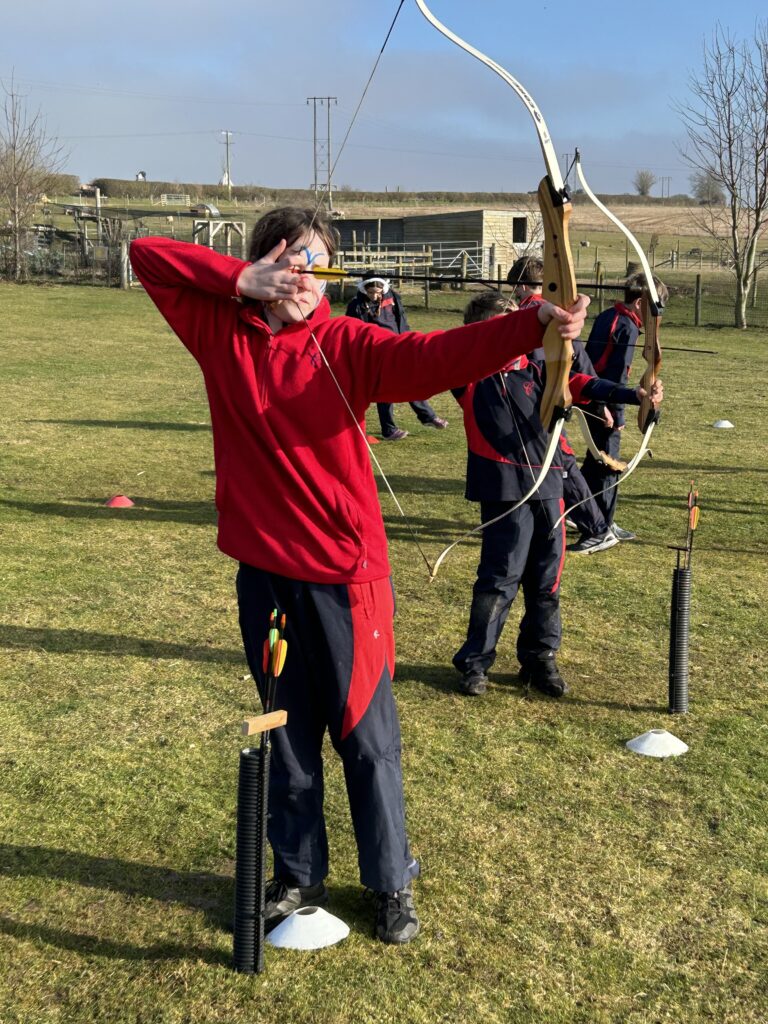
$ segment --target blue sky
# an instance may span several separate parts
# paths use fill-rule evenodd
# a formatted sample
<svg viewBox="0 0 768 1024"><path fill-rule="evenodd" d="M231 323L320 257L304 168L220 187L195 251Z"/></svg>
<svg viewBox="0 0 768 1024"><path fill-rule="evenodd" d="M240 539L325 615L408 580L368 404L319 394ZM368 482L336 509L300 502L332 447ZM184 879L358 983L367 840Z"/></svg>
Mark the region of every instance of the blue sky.
<svg viewBox="0 0 768 1024"><path fill-rule="evenodd" d="M28 0L4 8L0 41L0 77L7 84L13 71L30 108L42 110L49 130L69 150L68 170L86 180L96 176L132 177L141 168L153 179L211 182L221 177L224 155L222 129L231 130L233 182L302 188L312 181L312 111L305 99L313 94L338 97L331 110L333 146L337 152L398 4L396 0L351 3L346 0L260 0L236 7L197 0L135 0L129 5ZM673 103L687 100L689 75L701 67L702 46L719 22L737 37L751 38L765 3L745 0L725 6L712 0L648 0L643 4L549 2L524 9L505 0L432 0L431 9L445 24L510 71L530 91L547 121L559 157L579 146L592 187L609 192L631 191L635 171L644 167L669 180L672 193L687 191L689 173L678 151L685 139ZM543 167L533 124L522 103L498 77L438 34L423 18L412 0L406 1L333 176L335 184L374 189L529 190L535 188Z"/></svg>

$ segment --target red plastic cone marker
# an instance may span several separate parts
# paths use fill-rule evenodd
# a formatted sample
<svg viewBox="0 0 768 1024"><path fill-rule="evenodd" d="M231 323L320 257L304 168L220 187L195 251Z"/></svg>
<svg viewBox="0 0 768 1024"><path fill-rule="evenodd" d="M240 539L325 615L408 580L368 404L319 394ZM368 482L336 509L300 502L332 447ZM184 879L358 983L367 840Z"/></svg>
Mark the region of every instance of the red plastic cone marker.
<svg viewBox="0 0 768 1024"><path fill-rule="evenodd" d="M372 445L380 443L378 438L372 435L367 435L367 439L368 443Z"/></svg>
<svg viewBox="0 0 768 1024"><path fill-rule="evenodd" d="M134 502L129 497L119 494L114 496L105 502L106 507L115 508L128 508L134 506Z"/></svg>

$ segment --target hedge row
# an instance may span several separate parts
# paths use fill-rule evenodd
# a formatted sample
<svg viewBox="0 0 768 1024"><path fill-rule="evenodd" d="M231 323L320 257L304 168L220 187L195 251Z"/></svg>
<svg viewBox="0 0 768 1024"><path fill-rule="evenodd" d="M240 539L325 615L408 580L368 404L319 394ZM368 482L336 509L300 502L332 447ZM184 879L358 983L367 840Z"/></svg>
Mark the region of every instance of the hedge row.
<svg viewBox="0 0 768 1024"><path fill-rule="evenodd" d="M520 205L534 200L531 194L492 192L424 191L416 192L384 192L364 191L342 188L334 195L335 205L343 209L345 202L370 205L418 205L461 204L487 206L502 204ZM93 184L99 187L103 195L116 199L122 198L150 200L164 194L186 194L195 202L226 199L226 187L214 184L127 180L110 178L94 178ZM232 197L240 202L253 202L271 207L282 205L315 205L315 196L311 189L276 189L255 185L232 186ZM604 196L607 201L646 205L679 205L686 202L695 202L686 196L677 196L664 199L626 194L618 196ZM583 193L576 192L574 198L577 203L585 199Z"/></svg>

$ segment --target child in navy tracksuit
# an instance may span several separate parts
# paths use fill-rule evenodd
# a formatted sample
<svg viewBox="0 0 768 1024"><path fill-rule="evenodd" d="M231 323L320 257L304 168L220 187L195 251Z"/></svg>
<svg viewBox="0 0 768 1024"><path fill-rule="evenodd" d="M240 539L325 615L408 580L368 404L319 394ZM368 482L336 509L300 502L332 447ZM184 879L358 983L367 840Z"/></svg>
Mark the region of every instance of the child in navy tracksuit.
<svg viewBox="0 0 768 1024"><path fill-rule="evenodd" d="M641 306L645 285L644 274L634 274L625 281L624 302L618 302L595 318L585 350L600 377L613 381L622 386L627 384L632 364L636 344L642 328ZM603 463L599 462L588 452L582 467L583 475L605 520L620 540L631 540L636 535L617 526L614 521L618 490L614 485L618 474ZM625 424L624 408L622 402L612 402L607 405L613 419L613 425L609 426L596 420L590 420L590 432L598 448L614 458L619 459L622 432ZM662 303L666 302L668 291L665 285L654 277L654 281Z"/></svg>
<svg viewBox="0 0 768 1024"><path fill-rule="evenodd" d="M460 688L466 695L477 696L487 691L487 671L495 661L497 645L515 595L522 584L525 607L516 645L521 679L549 696L560 697L569 690L558 670L555 657L561 642L559 596L564 554L564 522L557 530L552 527L563 511L562 463L554 463L535 495L514 511L509 511L528 490L542 464L548 437L538 415L545 379L541 366L521 355L496 374L452 392L463 409L468 448L466 499L480 503L481 522L485 523L506 512L505 516L483 530L480 562L473 591L467 639L452 660L462 677ZM640 404L639 393L592 376L572 372L569 384L574 399ZM499 292L486 292L471 300L465 312L465 324L503 315L510 306ZM653 397L656 406L663 392L659 382Z"/></svg>
<svg viewBox="0 0 768 1024"><path fill-rule="evenodd" d="M391 288L389 281L376 275L375 271L369 270L363 276L356 295L347 306L346 315L370 323L375 323L397 334L410 330L403 302L398 293ZM408 436L408 431L398 427L394 417L394 403L376 403L379 417L383 440L399 441ZM439 417L428 401L414 401L409 403L422 425L443 429L448 426L447 420Z"/></svg>
<svg viewBox="0 0 768 1024"><path fill-rule="evenodd" d="M570 509L569 519L579 531L580 537L578 542L569 546L568 550L578 554L591 554L610 548L618 542L593 497L564 430L560 439L560 455L563 467L563 497L566 509ZM525 309L544 301L542 293L543 261L533 255L517 259L507 274L507 283L511 285L519 309ZM573 342L575 371L594 377L595 372L582 343ZM537 362L543 367L545 357L543 347L529 354L529 359Z"/></svg>

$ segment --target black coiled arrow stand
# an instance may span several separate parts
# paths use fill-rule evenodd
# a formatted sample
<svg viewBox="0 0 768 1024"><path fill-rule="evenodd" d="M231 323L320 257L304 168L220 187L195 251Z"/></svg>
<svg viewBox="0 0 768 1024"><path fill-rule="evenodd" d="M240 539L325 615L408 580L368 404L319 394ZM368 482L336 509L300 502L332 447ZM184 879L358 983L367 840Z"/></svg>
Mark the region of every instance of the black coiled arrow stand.
<svg viewBox="0 0 768 1024"><path fill-rule="evenodd" d="M259 748L247 748L240 751L237 810L233 964L236 971L249 974L260 973L264 970L264 903L266 860L266 827L267 821L266 804L269 788L269 747L262 744Z"/></svg>
<svg viewBox="0 0 768 1024"><path fill-rule="evenodd" d="M688 712L689 691L688 687L689 675L689 645L690 623L691 585L692 576L690 567L678 567L673 572L670 631L669 668L669 688L668 709L671 714L684 714Z"/></svg>

